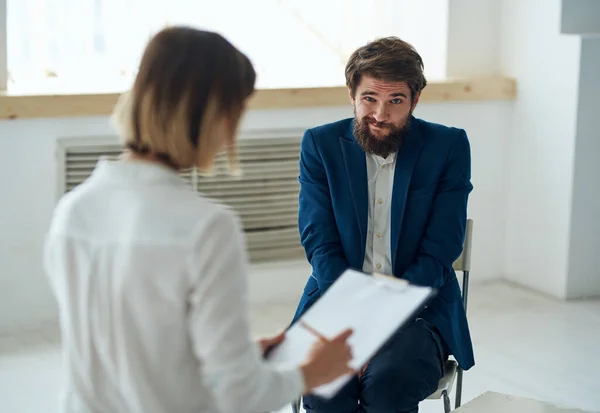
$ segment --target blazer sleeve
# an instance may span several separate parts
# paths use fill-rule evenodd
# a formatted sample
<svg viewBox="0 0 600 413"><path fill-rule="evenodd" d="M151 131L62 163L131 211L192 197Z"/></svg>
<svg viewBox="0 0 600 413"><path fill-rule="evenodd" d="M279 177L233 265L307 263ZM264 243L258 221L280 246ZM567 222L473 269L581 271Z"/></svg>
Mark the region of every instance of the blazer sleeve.
<svg viewBox="0 0 600 413"><path fill-rule="evenodd" d="M416 258L401 277L414 284L439 288L445 283L449 274L455 275L452 271L452 264L461 255L466 227L468 197L473 188L471 181L471 166L470 145L465 131L460 129L450 149L444 170L441 176L433 202L428 222Z"/></svg>
<svg viewBox="0 0 600 413"><path fill-rule="evenodd" d="M316 279L320 291L323 292L330 287L339 276L349 267L342 248L333 209L329 185L322 158L315 143L313 133L310 129L305 132L302 140L300 157L299 172L300 191L299 196L299 213L298 220L300 236L307 258L313 269L313 275Z"/></svg>

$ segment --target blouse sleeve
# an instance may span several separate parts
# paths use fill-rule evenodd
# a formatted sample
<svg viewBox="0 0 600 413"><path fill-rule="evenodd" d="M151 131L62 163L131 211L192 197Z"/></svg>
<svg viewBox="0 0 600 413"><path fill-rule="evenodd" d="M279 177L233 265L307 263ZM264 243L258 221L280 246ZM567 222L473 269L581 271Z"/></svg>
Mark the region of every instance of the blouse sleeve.
<svg viewBox="0 0 600 413"><path fill-rule="evenodd" d="M229 211L222 211L198 232L196 237L195 260L197 279L190 297L189 326L194 351L199 360L205 385L212 389L217 404L223 412L262 412L278 410L300 395L304 388L304 380L299 368L277 369L265 363L258 347L252 339L250 331L247 277L247 259L241 227L234 214Z"/></svg>

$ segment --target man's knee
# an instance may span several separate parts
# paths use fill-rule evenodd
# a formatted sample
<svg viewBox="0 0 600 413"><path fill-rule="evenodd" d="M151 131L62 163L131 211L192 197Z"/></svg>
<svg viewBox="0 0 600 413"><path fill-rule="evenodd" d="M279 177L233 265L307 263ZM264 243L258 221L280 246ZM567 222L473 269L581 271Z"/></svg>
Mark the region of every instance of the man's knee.
<svg viewBox="0 0 600 413"><path fill-rule="evenodd" d="M367 413L378 412L407 412L414 411L420 402L437 390L439 380L442 376L443 354L427 324L420 322L416 322L391 341L371 362L361 379L362 389L362 396L361 401Z"/></svg>
<svg viewBox="0 0 600 413"><path fill-rule="evenodd" d="M419 403L433 393L437 388L438 378L430 374L426 374L414 367L414 363L408 363L405 365L389 366L388 368L380 369L364 377L361 401L366 412L370 413L387 412L410 412L416 409Z"/></svg>

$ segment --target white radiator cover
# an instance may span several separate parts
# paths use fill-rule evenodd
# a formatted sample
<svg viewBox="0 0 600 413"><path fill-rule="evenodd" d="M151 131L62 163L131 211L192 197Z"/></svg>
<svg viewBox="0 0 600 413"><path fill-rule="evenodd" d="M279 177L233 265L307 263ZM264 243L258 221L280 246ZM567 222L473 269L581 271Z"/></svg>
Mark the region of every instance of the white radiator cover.
<svg viewBox="0 0 600 413"><path fill-rule="evenodd" d="M304 130L295 129L291 130L276 130L243 132L238 141L238 156L243 172L242 177L231 177L225 173L226 158L223 154L218 157L215 175L208 177L197 174L195 170L182 173L193 189L207 197L218 201L231 207L239 213L244 227L250 261L254 263L302 259L305 254L300 244L297 226L298 192L298 167L301 137ZM69 191L87 179L92 172L99 158L105 156L111 157L119 155L122 148L115 137L98 137L79 139L61 139L58 146L59 196Z"/></svg>

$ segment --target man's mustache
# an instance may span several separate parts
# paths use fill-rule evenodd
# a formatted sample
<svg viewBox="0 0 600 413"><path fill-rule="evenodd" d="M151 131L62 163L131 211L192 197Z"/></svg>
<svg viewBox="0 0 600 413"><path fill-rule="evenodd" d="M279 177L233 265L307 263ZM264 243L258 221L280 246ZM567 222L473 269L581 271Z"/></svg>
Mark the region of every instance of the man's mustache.
<svg viewBox="0 0 600 413"><path fill-rule="evenodd" d="M371 124L375 126L380 128L384 128L391 129L392 127L392 125L386 122L379 122L371 118L367 117L366 117L362 120L369 124Z"/></svg>

